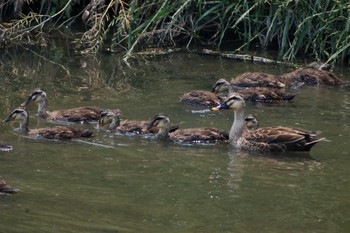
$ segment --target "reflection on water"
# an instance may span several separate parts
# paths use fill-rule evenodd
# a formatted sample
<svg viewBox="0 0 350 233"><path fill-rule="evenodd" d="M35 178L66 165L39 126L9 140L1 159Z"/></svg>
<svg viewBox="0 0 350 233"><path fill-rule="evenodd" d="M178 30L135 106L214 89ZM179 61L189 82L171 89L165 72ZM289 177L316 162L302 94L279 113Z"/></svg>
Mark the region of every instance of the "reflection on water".
<svg viewBox="0 0 350 233"><path fill-rule="evenodd" d="M286 153L282 155L262 155L233 150L229 145L184 145L156 140L153 136L131 135L117 135L98 128L93 124L79 126L95 130L94 138L70 142L38 140L23 137L13 130L17 125L2 125L1 139L14 146L14 151L0 153L0 177L12 186L23 190L19 194L11 196L0 196L0 223L4 232L264 232L280 232L282 228L292 232L347 232L350 228L349 198L350 184L347 175L350 164L348 147L349 135L349 89L306 87L295 91L299 94L292 102L276 105L257 105L247 104L247 112L257 115L262 126L281 125L321 131L329 141L320 143L309 153ZM122 109L122 119L151 119L157 112L165 112L175 122L181 122L182 128L210 126L229 130L233 120L233 112L212 112L181 104L178 99L183 93L193 89L209 89L218 78L228 79L247 71L259 71L279 74L286 71L285 67L253 64L191 54L175 54L164 57L130 60L130 67L123 63L120 57L108 54L97 57L82 57L71 54L67 46L46 51L7 51L1 54L0 72L3 82L1 86L0 106L3 118L26 98L32 89L40 86L48 93L50 110L82 106L94 106ZM30 128L52 126L57 123L39 120L35 114L38 107L32 105L27 107L30 114ZM344 80L349 73L336 73Z"/></svg>

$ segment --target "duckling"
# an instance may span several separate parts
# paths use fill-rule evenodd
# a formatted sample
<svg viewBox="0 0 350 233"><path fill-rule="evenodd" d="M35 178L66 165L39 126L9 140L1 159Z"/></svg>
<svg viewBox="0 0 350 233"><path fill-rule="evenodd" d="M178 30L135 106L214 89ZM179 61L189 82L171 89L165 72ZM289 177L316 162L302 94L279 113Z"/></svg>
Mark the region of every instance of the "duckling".
<svg viewBox="0 0 350 233"><path fill-rule="evenodd" d="M251 87L258 87L277 88L285 88L286 86L282 80L277 76L271 74L260 72L246 72L236 77L231 80L231 84L236 87L242 88Z"/></svg>
<svg viewBox="0 0 350 233"><path fill-rule="evenodd" d="M38 138L53 139L72 139L84 137L91 137L93 132L89 130L81 129L72 127L58 126L50 128L44 128L34 129L30 130L28 126L29 122L29 116L27 110L20 108L18 108L11 112L11 113L3 122L17 121L20 122L20 126L19 130L20 132L28 135L37 136Z"/></svg>
<svg viewBox="0 0 350 233"><path fill-rule="evenodd" d="M282 89L271 88L263 87L254 87L241 89L237 90L233 90L233 87L227 80L223 79L219 79L214 85L211 91L217 95L223 95L220 93L223 93L227 95L229 95L235 92L236 93L240 95L246 100L252 102L259 102L272 103L284 101L289 101L293 99L296 95L297 94L289 93L286 92Z"/></svg>
<svg viewBox="0 0 350 233"><path fill-rule="evenodd" d="M325 138L318 138L318 132L304 130L285 127L268 127L258 128L252 131L248 131L245 126L245 113L244 115L245 103L244 98L236 94L232 94L227 100L217 107L212 108L213 111L224 109L234 109L234 120L229 135L229 141L235 148L249 151L270 152L299 151L308 151L319 142L325 140Z"/></svg>
<svg viewBox="0 0 350 233"><path fill-rule="evenodd" d="M40 118L59 121L79 122L83 122L98 121L99 117L101 113L104 109L96 107L79 107L75 108L58 110L54 111L47 111L47 95L44 91L39 88L35 88L29 96L21 105L23 107L27 106L29 103L34 102L38 103L38 114ZM117 109L112 111L114 111L118 114L120 114L120 110Z"/></svg>
<svg viewBox="0 0 350 233"><path fill-rule="evenodd" d="M318 67L314 65L310 66L310 64L308 67L302 68L297 69L291 72L280 75L281 80L283 80L288 88L293 89L297 88L304 85L311 86L315 86L319 85L326 86L340 87L345 86L349 86L349 84L336 76L332 73L326 70L322 70L317 68Z"/></svg>
<svg viewBox="0 0 350 233"><path fill-rule="evenodd" d="M0 193L14 194L20 191L19 189L13 188L9 185L7 184L6 183L4 180L0 180Z"/></svg>
<svg viewBox="0 0 350 233"><path fill-rule="evenodd" d="M207 143L226 142L228 139L228 133L224 131L214 128L194 128L180 129L176 131L169 134L171 125L170 118L161 113L156 115L155 115L148 125L144 131L149 132L150 130L159 129L158 133L154 136L161 139L169 139L172 141L183 143Z"/></svg>
<svg viewBox="0 0 350 233"><path fill-rule="evenodd" d="M245 120L246 129L249 131L252 131L258 128L259 126L258 121L255 116L251 115L253 114L249 114L245 117L244 121Z"/></svg>
<svg viewBox="0 0 350 233"><path fill-rule="evenodd" d="M216 106L222 102L222 100L213 93L209 91L203 90L193 90L191 91L183 94L180 98L180 102L191 105L205 107L209 108L212 107Z"/></svg>
<svg viewBox="0 0 350 233"><path fill-rule="evenodd" d="M148 121L136 120L126 120L120 121L120 116L113 111L109 109L106 109L101 113L99 121L99 125L100 127L104 127L108 124L107 129L108 130L112 132L117 132L123 134L127 133L144 134L143 129L147 127L148 123ZM170 131L171 133L179 128L179 125L172 125ZM157 130L152 130L148 133L152 133L154 134L158 132Z"/></svg>

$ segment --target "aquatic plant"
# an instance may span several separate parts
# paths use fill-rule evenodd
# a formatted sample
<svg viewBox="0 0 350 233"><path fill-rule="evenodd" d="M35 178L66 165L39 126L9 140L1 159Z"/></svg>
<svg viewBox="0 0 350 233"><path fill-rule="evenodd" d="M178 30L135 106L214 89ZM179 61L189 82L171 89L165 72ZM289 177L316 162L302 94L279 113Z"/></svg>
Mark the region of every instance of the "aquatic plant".
<svg viewBox="0 0 350 233"><path fill-rule="evenodd" d="M49 1L9 0L0 4L0 18L3 22L0 26L0 34L3 44L35 42L39 44L45 43L44 32L56 30L68 25L83 25L84 31L75 42L76 49L82 53L95 53L106 47L112 51L124 51L127 57L133 53L149 46L156 47L185 45L188 49L191 44L220 47L225 43L231 45L235 52L252 50L258 47L264 49L278 49L279 57L286 60L292 60L299 56L308 56L320 60L325 60L329 63L344 63L349 64L350 44L349 28L350 24L350 2L343 0L317 0L312 2L305 0L278 0L274 1L260 0L239 0L235 1L225 0L183 0L179 1L161 0L106 0L102 1L94 0L87 2L79 0Z"/></svg>

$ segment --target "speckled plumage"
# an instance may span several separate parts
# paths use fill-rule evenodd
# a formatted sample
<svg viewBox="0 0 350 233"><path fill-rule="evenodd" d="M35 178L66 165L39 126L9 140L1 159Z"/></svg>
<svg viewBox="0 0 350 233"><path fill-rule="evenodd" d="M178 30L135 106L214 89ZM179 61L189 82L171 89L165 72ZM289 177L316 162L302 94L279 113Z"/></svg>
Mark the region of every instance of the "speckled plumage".
<svg viewBox="0 0 350 233"><path fill-rule="evenodd" d="M260 128L250 131L247 130L245 124L245 116L244 112L245 104L244 100L240 95L233 94L224 102L212 110L229 109L233 109L235 113L234 121L230 131L229 141L236 148L245 150L266 152L269 151L277 152L290 151L309 151L317 142L324 140L324 138L317 138L318 132L310 131L299 129L284 127L268 127Z"/></svg>
<svg viewBox="0 0 350 233"><path fill-rule="evenodd" d="M84 129L66 126L59 126L47 128L43 128L35 129L30 130L28 126L29 120L28 112L24 109L19 108L14 110L3 122L18 121L20 122L20 129L19 127L20 132L30 135L40 137L47 139L55 139L59 140L66 139L64 140L86 137L91 137L93 133L92 131Z"/></svg>
<svg viewBox="0 0 350 233"><path fill-rule="evenodd" d="M216 106L221 103L221 99L218 97L213 93L209 91L201 90L193 90L189 92L184 94L183 95L180 99L180 102L187 104L193 105L195 106L208 107L208 108Z"/></svg>
<svg viewBox="0 0 350 233"><path fill-rule="evenodd" d="M339 87L340 86L347 86L348 84L337 77L332 73L328 71L312 68L308 67L306 68L300 68L288 73L282 74L280 77L286 84L288 88L295 88L299 87L303 85L312 86L318 85L331 86Z"/></svg>
<svg viewBox="0 0 350 233"><path fill-rule="evenodd" d="M214 128L193 128L181 129L174 131L176 132L169 133L170 127L170 119L166 115L162 114L157 114L150 122L146 130L159 129L159 131L156 135L157 138L167 139L178 142L185 143L207 143L226 142L228 139L228 132Z"/></svg>
<svg viewBox="0 0 350 233"><path fill-rule="evenodd" d="M236 77L231 80L231 84L237 87L244 87L242 88L249 87L259 87L278 88L285 88L285 84L278 78L280 77L271 74L260 72L246 72Z"/></svg>
<svg viewBox="0 0 350 233"><path fill-rule="evenodd" d="M249 87L241 89L235 90L231 84L227 80L223 79L219 79L214 85L212 89L212 92L218 95L230 95L235 93L241 96L246 100L250 102L276 103L279 102L292 100L296 95L296 94L286 92L285 89L279 88L257 87Z"/></svg>
<svg viewBox="0 0 350 233"><path fill-rule="evenodd" d="M145 132L143 131L148 125L148 121L140 120L126 120L120 121L120 119L119 114L115 114L115 112L111 110L107 109L100 114L99 122L99 126L102 127L106 127L109 131L116 132L123 134L128 133L142 134ZM179 127L178 125L175 125L171 126L170 132L177 130ZM154 134L158 132L158 130L152 130L148 133L152 133Z"/></svg>
<svg viewBox="0 0 350 233"><path fill-rule="evenodd" d="M29 103L34 102L38 103L38 113L39 117L46 119L58 121L81 122L98 121L100 115L104 109L96 107L81 107L51 111L47 111L47 94L39 88L34 89L27 99L23 102L21 106L24 107L28 105ZM120 110L118 109L113 110L116 114L120 114Z"/></svg>
<svg viewBox="0 0 350 233"><path fill-rule="evenodd" d="M20 191L19 189L11 187L10 185L6 184L7 183L3 180L0 180L0 193L14 194Z"/></svg>

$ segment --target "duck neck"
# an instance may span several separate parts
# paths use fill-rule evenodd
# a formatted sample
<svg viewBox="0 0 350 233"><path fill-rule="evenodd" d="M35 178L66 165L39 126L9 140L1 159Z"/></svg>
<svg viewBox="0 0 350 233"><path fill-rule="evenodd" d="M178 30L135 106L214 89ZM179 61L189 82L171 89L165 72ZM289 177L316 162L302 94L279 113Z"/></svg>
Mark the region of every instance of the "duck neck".
<svg viewBox="0 0 350 233"><path fill-rule="evenodd" d="M45 98L44 100L38 103L38 113L39 117L43 118L47 118L48 117L47 108L47 101Z"/></svg>
<svg viewBox="0 0 350 233"><path fill-rule="evenodd" d="M107 129L107 130L111 131L115 131L118 126L120 125L120 121L119 117L115 117L109 125Z"/></svg>
<svg viewBox="0 0 350 233"><path fill-rule="evenodd" d="M243 109L241 110L236 110L234 114L234 121L231 128L229 135L229 140L231 144L236 144L239 139L241 138L244 131L245 124L244 117L245 119L245 114Z"/></svg>
<svg viewBox="0 0 350 233"><path fill-rule="evenodd" d="M167 124L165 127L159 128L159 130L157 134L156 135L157 138L162 138L164 139L169 138L170 126L170 124Z"/></svg>
<svg viewBox="0 0 350 233"><path fill-rule="evenodd" d="M25 118L21 120L23 121L20 121L20 125L19 130L22 134L23 133L27 134L29 131L29 126L28 128L29 121L28 116Z"/></svg>

